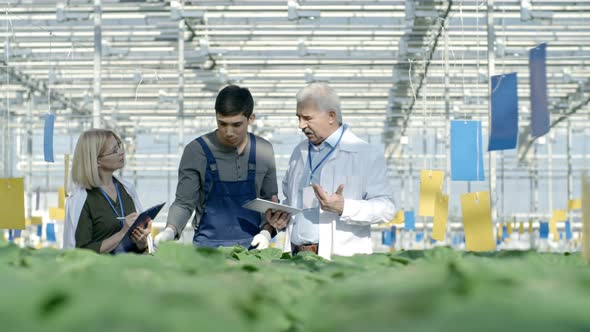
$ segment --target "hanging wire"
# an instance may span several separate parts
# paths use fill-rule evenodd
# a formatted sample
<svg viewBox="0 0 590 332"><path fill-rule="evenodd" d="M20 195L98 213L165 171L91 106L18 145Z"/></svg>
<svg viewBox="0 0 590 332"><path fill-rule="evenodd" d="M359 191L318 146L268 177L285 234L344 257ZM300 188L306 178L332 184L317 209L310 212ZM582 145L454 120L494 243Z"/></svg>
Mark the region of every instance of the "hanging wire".
<svg viewBox="0 0 590 332"><path fill-rule="evenodd" d="M52 49L52 43L53 35L50 31L49 46L49 57L50 67L48 71L48 80L47 85L48 91L47 95L48 109L48 113L50 114L52 113L51 104L51 81L49 77L49 73L54 67L53 68Z"/></svg>
<svg viewBox="0 0 590 332"><path fill-rule="evenodd" d="M426 126L426 121L427 105L428 85L428 78L425 73L424 81L423 79L424 85L424 91L422 95L422 110L423 122L425 128ZM425 67L426 65L426 49L423 55L423 66Z"/></svg>
<svg viewBox="0 0 590 332"><path fill-rule="evenodd" d="M422 94L422 106L423 126L423 144L427 145L426 144L426 119L427 105L428 83L428 79L425 72L425 76L423 80L424 85L424 90ZM427 168L427 163L428 157L426 157L427 153L427 148L425 145L424 149L423 162L423 168ZM425 49L423 53L423 66L426 67L426 53L427 49Z"/></svg>
<svg viewBox="0 0 590 332"><path fill-rule="evenodd" d="M137 102L138 94L138 92L139 88L143 81L143 72L140 72L140 80L136 86L135 93L135 100L133 101Z"/></svg>
<svg viewBox="0 0 590 332"><path fill-rule="evenodd" d="M479 84L480 62L480 40L481 42L479 27L479 1L480 0L476 1L476 70L476 86L475 90L476 96L475 95L476 100L476 104L478 107L480 103L479 96Z"/></svg>
<svg viewBox="0 0 590 332"><path fill-rule="evenodd" d="M5 91L6 97L6 104L5 123L3 124L4 132L4 139L3 150L5 161L3 167L4 173L4 177L9 177L7 163L8 136L9 137L8 130L10 107L9 90L10 80L10 76L8 72L6 72L6 87ZM5 59L7 66L9 59L9 48L10 42L9 37L8 8L5 8L6 19L6 36L5 55Z"/></svg>
<svg viewBox="0 0 590 332"><path fill-rule="evenodd" d="M497 90L500 86L502 81L506 75L504 74L502 74L497 76L500 76L492 90L491 95L493 95Z"/></svg>
<svg viewBox="0 0 590 332"><path fill-rule="evenodd" d="M465 84L465 64L464 66L465 60L466 46L465 42L464 19L463 11L462 6L462 0L459 5L459 7L461 27L462 45L464 50L462 51L461 56L461 74L463 98L464 98L463 104L465 105L466 104L466 100L465 91L466 93ZM464 118L467 118L467 109L468 108L464 107Z"/></svg>
<svg viewBox="0 0 590 332"><path fill-rule="evenodd" d="M447 25L450 20L450 17L446 19L442 17L438 17L441 23L443 38L445 44L445 48L451 51L453 58L455 58L455 54L452 49L448 30L447 31L448 26ZM430 169L432 169L435 161L437 151L436 150L436 132L434 136L435 143L433 146L433 150L434 152L431 161ZM446 65L444 52L440 52L441 62L441 70L444 74L445 70L445 65ZM434 117L432 112L431 112L428 118L431 122ZM456 63L453 68L454 72L456 69ZM450 75L450 70L448 74ZM447 61L450 59L446 59ZM449 80L450 83L450 77ZM444 101L444 97L443 98Z"/></svg>
<svg viewBox="0 0 590 332"><path fill-rule="evenodd" d="M476 181L479 181L480 177L480 170L482 165L480 165L480 159L479 157L482 152L480 149L481 128L481 127L482 126L477 124L479 123L476 123Z"/></svg>
<svg viewBox="0 0 590 332"><path fill-rule="evenodd" d="M506 46L507 40L503 38L504 46L504 50L502 54L501 71L502 75L503 74L505 73L505 69L506 59L505 61ZM503 34L504 32L504 36L506 36L505 31L506 31L505 18L505 13L506 1L503 1L502 4L502 25L501 23Z"/></svg>
<svg viewBox="0 0 590 332"><path fill-rule="evenodd" d="M408 74L410 85L414 101L414 103L416 103L417 97L416 98L416 93L413 85L412 74L412 66L413 60L408 58L409 65Z"/></svg>

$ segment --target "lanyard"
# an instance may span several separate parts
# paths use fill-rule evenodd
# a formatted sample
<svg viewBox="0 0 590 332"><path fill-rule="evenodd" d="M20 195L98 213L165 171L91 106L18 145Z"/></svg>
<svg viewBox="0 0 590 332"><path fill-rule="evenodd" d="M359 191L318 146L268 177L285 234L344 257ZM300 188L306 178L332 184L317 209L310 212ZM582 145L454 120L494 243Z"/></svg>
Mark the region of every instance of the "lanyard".
<svg viewBox="0 0 590 332"><path fill-rule="evenodd" d="M118 186L113 179L113 181L116 191L117 195L117 199L119 203L120 211L120 216L119 214L115 208L110 198L106 192L101 188L100 189L102 193L114 212L118 219L119 218L124 218L124 212L123 205L120 193ZM122 225L123 225L123 220L120 220Z"/></svg>
<svg viewBox="0 0 590 332"><path fill-rule="evenodd" d="M322 159L315 167L312 167L311 148L312 145L310 141L308 144L308 160L310 168L310 184L314 173L321 165L334 151L338 145L341 140L346 129L343 125L341 134L337 141L335 145Z"/></svg>

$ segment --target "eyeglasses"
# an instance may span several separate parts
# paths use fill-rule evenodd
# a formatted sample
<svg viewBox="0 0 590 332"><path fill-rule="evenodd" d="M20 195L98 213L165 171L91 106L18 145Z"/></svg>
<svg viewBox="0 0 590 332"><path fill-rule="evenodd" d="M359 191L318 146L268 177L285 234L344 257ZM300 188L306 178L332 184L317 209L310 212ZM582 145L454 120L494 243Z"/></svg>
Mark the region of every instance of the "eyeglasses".
<svg viewBox="0 0 590 332"><path fill-rule="evenodd" d="M109 156L114 154L118 154L119 153L124 152L124 147L122 143L123 142L117 142L117 144L112 150L110 153L102 154L104 155L100 155L97 157L102 157Z"/></svg>

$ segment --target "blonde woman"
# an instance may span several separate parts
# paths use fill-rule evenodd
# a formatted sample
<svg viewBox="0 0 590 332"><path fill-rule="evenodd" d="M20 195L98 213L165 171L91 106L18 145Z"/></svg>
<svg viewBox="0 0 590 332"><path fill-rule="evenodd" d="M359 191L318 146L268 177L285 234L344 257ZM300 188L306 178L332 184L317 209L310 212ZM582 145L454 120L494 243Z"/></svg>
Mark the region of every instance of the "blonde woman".
<svg viewBox="0 0 590 332"><path fill-rule="evenodd" d="M98 253L114 253L118 245L137 217L137 212L142 210L136 191L130 183L112 175L115 171L123 168L125 164L125 153L122 141L115 133L109 130L97 129L92 129L82 133L76 145L72 167L72 179L74 187L71 194L66 203L66 217L64 229L64 249L77 248L83 248L92 250ZM139 253L152 252L151 237L151 220L146 229L136 228L130 236L135 245L132 251Z"/></svg>

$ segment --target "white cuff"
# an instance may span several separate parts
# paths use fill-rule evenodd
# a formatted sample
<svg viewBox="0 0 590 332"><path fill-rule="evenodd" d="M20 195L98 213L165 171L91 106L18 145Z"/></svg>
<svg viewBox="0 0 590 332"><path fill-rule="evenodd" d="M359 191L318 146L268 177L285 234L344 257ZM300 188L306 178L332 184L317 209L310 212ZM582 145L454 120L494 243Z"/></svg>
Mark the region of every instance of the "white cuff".
<svg viewBox="0 0 590 332"><path fill-rule="evenodd" d="M360 209L360 205L361 205L359 201L349 199L345 199L344 202L344 207L341 215L340 216L340 220L344 221L348 221L352 220L351 217L357 214Z"/></svg>
<svg viewBox="0 0 590 332"><path fill-rule="evenodd" d="M270 242L272 238L272 237L269 231L265 230L261 230L259 234L263 236Z"/></svg>

